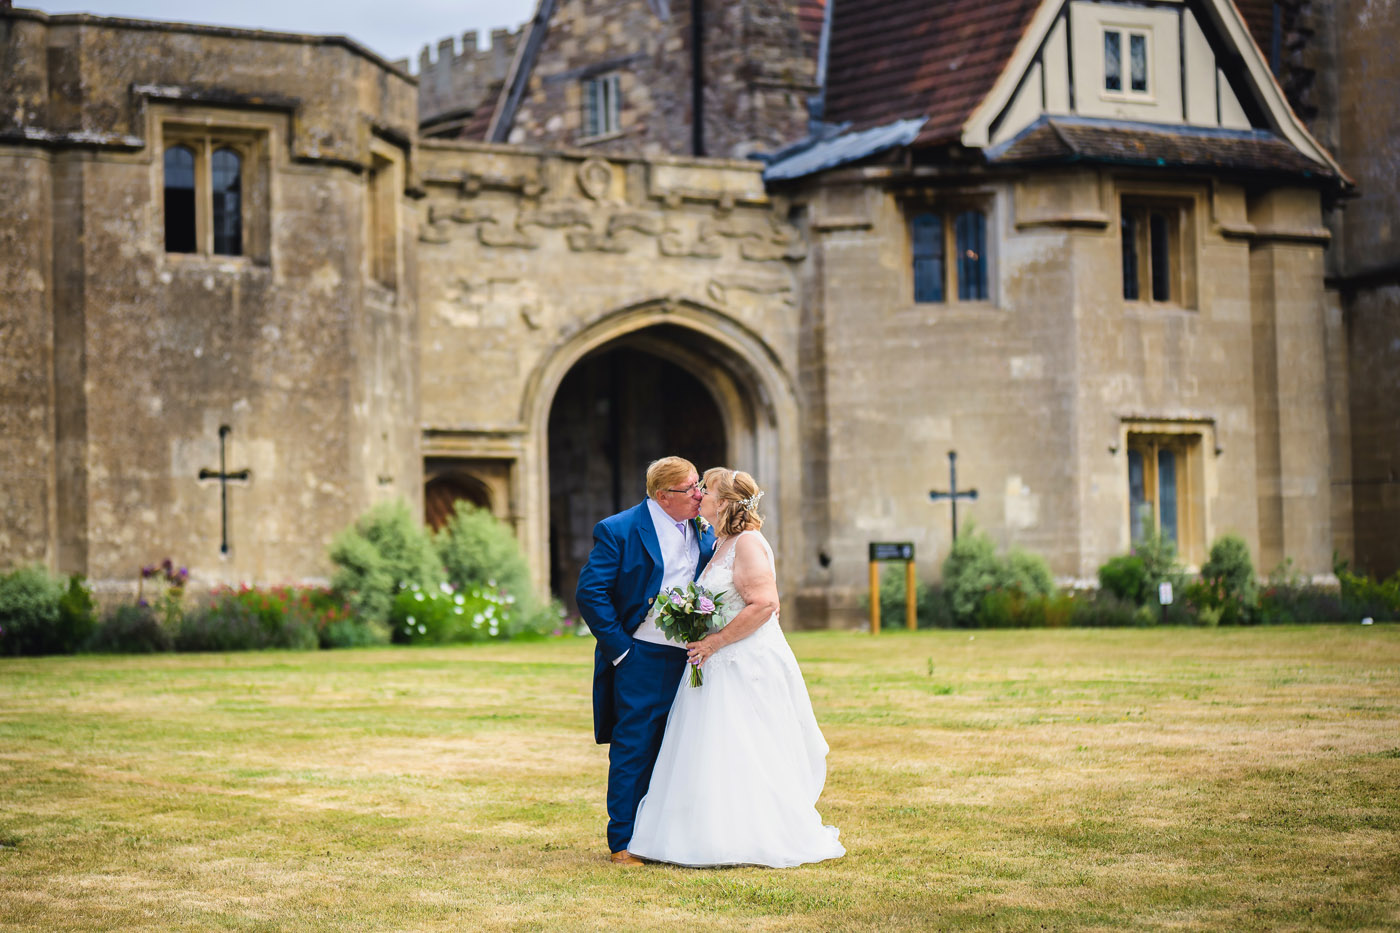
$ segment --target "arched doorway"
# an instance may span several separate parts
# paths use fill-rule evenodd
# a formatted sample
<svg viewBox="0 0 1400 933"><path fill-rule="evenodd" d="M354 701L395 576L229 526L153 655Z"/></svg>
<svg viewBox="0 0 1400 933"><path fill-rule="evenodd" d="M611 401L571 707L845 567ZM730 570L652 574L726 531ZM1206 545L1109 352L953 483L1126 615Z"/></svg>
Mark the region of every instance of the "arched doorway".
<svg viewBox="0 0 1400 933"><path fill-rule="evenodd" d="M777 551L780 590L796 593L801 564L803 529L801 506L803 491L795 381L761 336L718 310L690 300L666 296L612 311L571 335L532 372L521 410L529 434L519 465L520 535L538 580L572 607L576 576L591 549L593 524L617 510L642 501L645 469L650 457L643 453L610 458L607 438L597 431L575 432L587 441L571 445L560 429L569 412L598 421L604 397L613 405L602 374L631 361L654 373L650 379L631 379L630 405L639 400L665 409L688 403L695 409L673 419L679 428L668 438L670 417L641 425L646 431L663 435L656 455L680 451L702 469L721 464L753 472L765 486L765 533ZM614 494L612 477L588 482L597 491L559 508L560 496L572 498L568 472L595 470L594 460L617 463L620 489ZM680 395L682 402L666 401L667 393ZM578 400L592 400L592 414ZM706 450L685 445L698 440Z"/></svg>
<svg viewBox="0 0 1400 933"><path fill-rule="evenodd" d="M450 472L432 478L426 483L424 500L426 524L435 531L440 530L453 515L458 501L464 499L481 508L491 511L493 504L489 489L482 481L464 472Z"/></svg>
<svg viewBox="0 0 1400 933"><path fill-rule="evenodd" d="M589 353L570 369L555 394L548 421L550 590L571 605L578 575L592 546L592 527L601 518L637 504L645 497L645 469L652 460L672 454L690 459L701 470L729 462L730 443L721 403L702 378L675 360L678 337L673 328L659 328L615 340Z"/></svg>

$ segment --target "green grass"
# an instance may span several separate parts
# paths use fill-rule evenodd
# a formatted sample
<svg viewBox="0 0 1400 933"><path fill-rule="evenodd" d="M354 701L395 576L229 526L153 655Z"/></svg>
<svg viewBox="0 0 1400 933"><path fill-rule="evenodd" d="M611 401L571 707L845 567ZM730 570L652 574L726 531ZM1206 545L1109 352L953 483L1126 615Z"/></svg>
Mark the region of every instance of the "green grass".
<svg viewBox="0 0 1400 933"><path fill-rule="evenodd" d="M0 931L607 930L1375 930L1400 928L1400 627L1327 626L1232 630L1161 630L803 633L791 636L832 751L821 813L842 830L845 859L791 870L615 869L604 860L606 750L591 741L591 640L301 653L0 660Z"/></svg>

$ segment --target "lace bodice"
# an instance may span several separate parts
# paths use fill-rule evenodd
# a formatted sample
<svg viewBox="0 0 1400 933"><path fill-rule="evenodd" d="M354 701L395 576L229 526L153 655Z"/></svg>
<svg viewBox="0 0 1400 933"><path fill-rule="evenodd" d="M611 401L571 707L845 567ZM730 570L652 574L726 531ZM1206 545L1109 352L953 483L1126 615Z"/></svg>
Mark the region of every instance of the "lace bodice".
<svg viewBox="0 0 1400 933"><path fill-rule="evenodd" d="M725 541L721 546L724 551L707 565L698 581L699 585L721 598L720 623L715 628L721 628L736 616L747 604L734 586L733 568L739 537L752 534L761 542L767 555L770 569L775 572L774 556L770 545L759 532L751 530L742 532L730 543Z"/></svg>

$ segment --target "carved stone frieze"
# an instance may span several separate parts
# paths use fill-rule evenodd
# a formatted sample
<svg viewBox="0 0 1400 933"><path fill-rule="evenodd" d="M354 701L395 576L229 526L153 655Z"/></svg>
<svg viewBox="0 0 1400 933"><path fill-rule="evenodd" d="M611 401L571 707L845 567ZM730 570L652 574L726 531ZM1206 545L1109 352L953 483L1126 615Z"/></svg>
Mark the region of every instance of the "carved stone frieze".
<svg viewBox="0 0 1400 933"><path fill-rule="evenodd" d="M701 232L693 241L689 240L682 231L674 228L667 228L658 238L658 248L662 255L673 257L688 257L708 259L718 259L722 253L721 243L718 237L707 235L702 224Z"/></svg>
<svg viewBox="0 0 1400 933"><path fill-rule="evenodd" d="M605 234L601 234L591 231L571 231L567 236L567 241L570 249L579 252L625 253L628 248L625 243Z"/></svg>
<svg viewBox="0 0 1400 933"><path fill-rule="evenodd" d="M508 208L477 201L428 205L428 220L419 231L422 243L448 243L450 224L478 225L477 236L482 245L497 248L539 249L543 243L529 231L533 228L565 230L568 249L578 252L626 253L649 237L656 239L659 256L714 260L724 256L724 240L738 241L738 258L752 262L799 261L807 257L808 247L800 231L771 212L739 212L732 199L722 199L711 216L700 217L689 230L684 216L669 216L666 210L620 209L592 201L569 199L538 205L518 201L513 218ZM585 173L582 165L579 170L581 187ZM474 176L486 183L488 176Z"/></svg>
<svg viewBox="0 0 1400 933"><path fill-rule="evenodd" d="M522 230L529 226L537 226L554 229L579 226L592 227L590 214L584 207L567 203L533 210L523 210L519 213L515 226Z"/></svg>
<svg viewBox="0 0 1400 933"><path fill-rule="evenodd" d="M611 237L624 230L630 230L650 236L660 236L665 229L664 218L658 214L633 211L614 213L609 219L607 225L607 234Z"/></svg>
<svg viewBox="0 0 1400 933"><path fill-rule="evenodd" d="M596 201L601 200L607 192L612 180L612 171L608 163L602 159L590 158L580 164L577 171L577 178L580 189L590 199Z"/></svg>
<svg viewBox="0 0 1400 933"><path fill-rule="evenodd" d="M758 275L728 274L711 278L706 287L707 295L719 305L729 305L732 291L744 291L757 295L784 295L784 303L788 305L794 304L792 293L795 287L787 277L778 275Z"/></svg>
<svg viewBox="0 0 1400 933"><path fill-rule="evenodd" d="M489 220L478 227L478 238L483 245L490 247L501 247L535 249L539 247L539 242L514 226L509 226Z"/></svg>

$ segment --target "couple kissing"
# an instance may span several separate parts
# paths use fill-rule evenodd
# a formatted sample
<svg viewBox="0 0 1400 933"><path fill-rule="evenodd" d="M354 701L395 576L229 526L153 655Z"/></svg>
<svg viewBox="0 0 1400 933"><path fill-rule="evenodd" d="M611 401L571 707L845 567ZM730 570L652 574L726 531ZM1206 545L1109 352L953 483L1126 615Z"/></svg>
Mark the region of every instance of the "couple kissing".
<svg viewBox="0 0 1400 933"><path fill-rule="evenodd" d="M642 865L645 860L694 867L734 865L792 866L844 856L837 829L823 824L815 806L825 780L828 747L817 724L801 672L779 625L779 601L772 548L760 532L762 491L747 472L712 468L702 478L687 459L667 456L648 465L646 500L595 525L593 549L580 575L576 596L580 612L596 639L593 703L596 742L609 745L607 836L613 864ZM712 616L705 636L681 644L667 637L664 610L693 585ZM692 665L703 670L703 683L695 687L687 669Z"/></svg>

